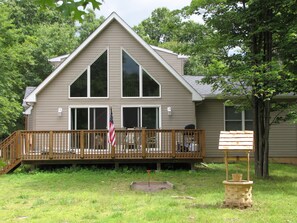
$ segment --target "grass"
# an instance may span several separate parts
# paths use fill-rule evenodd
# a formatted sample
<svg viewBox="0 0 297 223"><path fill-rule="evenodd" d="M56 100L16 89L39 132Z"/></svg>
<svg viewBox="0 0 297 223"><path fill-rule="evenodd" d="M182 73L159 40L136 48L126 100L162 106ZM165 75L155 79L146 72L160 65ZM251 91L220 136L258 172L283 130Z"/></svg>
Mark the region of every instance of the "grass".
<svg viewBox="0 0 297 223"><path fill-rule="evenodd" d="M289 165L271 164L270 169L271 178L267 180L254 179L253 194L254 207L242 210L224 208L222 204L224 197L224 187L222 183L225 174L224 164L209 164L208 168L200 166L196 172L183 170L154 172L150 174L153 181L169 181L175 185L175 189L152 193L129 190L129 184L133 181L147 181L146 171L141 169L133 170L125 168L117 171L113 170L71 168L53 171L35 171L30 173L22 172L0 176L0 222L56 222L66 223L79 222L124 222L159 222L177 223L188 222L263 222L267 223L280 222L288 223L297 221L297 167ZM235 171L235 165L230 164L230 169ZM186 199L187 195L195 199Z"/></svg>

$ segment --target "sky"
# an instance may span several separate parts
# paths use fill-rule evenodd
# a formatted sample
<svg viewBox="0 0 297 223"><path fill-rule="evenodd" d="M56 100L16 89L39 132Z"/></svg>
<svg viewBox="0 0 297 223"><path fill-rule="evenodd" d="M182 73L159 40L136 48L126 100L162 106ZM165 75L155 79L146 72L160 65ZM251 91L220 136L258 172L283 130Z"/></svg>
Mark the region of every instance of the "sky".
<svg viewBox="0 0 297 223"><path fill-rule="evenodd" d="M143 20L149 17L154 10L161 7L166 7L171 10L180 9L191 4L191 0L104 0L103 4L101 5L100 10L96 12L97 16L101 16L108 17L112 12L116 12L128 25L132 27L139 24Z"/></svg>

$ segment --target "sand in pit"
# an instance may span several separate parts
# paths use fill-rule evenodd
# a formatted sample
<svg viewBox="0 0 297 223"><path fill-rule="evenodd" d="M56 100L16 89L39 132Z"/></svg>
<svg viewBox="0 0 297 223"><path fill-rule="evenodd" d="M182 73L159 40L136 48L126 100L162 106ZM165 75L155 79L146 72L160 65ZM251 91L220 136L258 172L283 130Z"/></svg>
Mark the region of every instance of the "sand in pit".
<svg viewBox="0 0 297 223"><path fill-rule="evenodd" d="M156 192L168 189L173 189L173 184L167 181L163 182L133 182L130 184L130 188L133 190L138 190L148 192Z"/></svg>

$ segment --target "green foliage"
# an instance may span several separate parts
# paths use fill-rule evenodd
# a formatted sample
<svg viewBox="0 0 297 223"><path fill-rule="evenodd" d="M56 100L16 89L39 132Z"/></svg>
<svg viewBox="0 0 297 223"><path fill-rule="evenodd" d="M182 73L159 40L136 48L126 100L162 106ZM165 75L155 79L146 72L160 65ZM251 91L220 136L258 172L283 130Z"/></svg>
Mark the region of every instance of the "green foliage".
<svg viewBox="0 0 297 223"><path fill-rule="evenodd" d="M72 16L74 20L77 20L81 22L83 21L85 15L87 15L87 8L89 5L93 9L99 9L103 1L101 0L65 0L61 1L51 0L35 0L37 4L41 5L44 8L50 7L50 8L59 10L61 12L67 17Z"/></svg>
<svg viewBox="0 0 297 223"><path fill-rule="evenodd" d="M199 24L187 18L185 14L186 9L182 10L175 10L171 11L166 8L158 8L152 12L151 16L143 21L137 26L133 28L144 40L150 44L169 49L180 54L191 56L188 61L185 67L185 73L191 75L204 75L205 70L204 69L206 65L210 63L211 54L215 53L213 47L211 48L214 39L212 34L207 27L202 24Z"/></svg>
<svg viewBox="0 0 297 223"><path fill-rule="evenodd" d="M96 18L95 12L92 10L88 10L88 14L84 15L84 17L83 21L81 21L80 25L77 29L77 31L79 34L79 42L83 42L87 37L101 25L105 19L103 16Z"/></svg>
<svg viewBox="0 0 297 223"><path fill-rule="evenodd" d="M1 48L0 57L0 122L0 137L8 133L10 128L14 127L14 124L18 117L21 110L21 106L19 102L19 96L17 92L21 89L22 85L21 79L21 75L16 71L17 67L17 62L21 60L18 55L19 51L23 46L20 44L18 44L19 34L18 30L14 29L15 26L9 18L10 9L3 5L0 8L0 50Z"/></svg>
<svg viewBox="0 0 297 223"><path fill-rule="evenodd" d="M151 44L158 45L159 43L168 42L174 39L175 36L177 35L178 27L180 27L182 22L176 11L172 11L172 13L169 9L165 8L159 8L155 10L152 13L151 17L142 21L139 25L134 27L134 30L141 36L149 43Z"/></svg>
<svg viewBox="0 0 297 223"><path fill-rule="evenodd" d="M94 12L90 11L90 13L85 15L86 19L78 28L72 17L66 16L60 11L50 7L44 7L42 10L40 4L36 4L36 0L22 1L18 0L4 1L0 0L1 4L0 11L0 91L0 137L9 134L17 128L22 128L22 109L21 105L24 92L26 86L36 86L42 82L53 70L52 66L48 61L50 58L70 53L81 43L82 39L87 36L102 22L103 18L96 19ZM88 1L76 1L76 4ZM44 2L46 6L50 1ZM66 4L70 4L68 0Z"/></svg>

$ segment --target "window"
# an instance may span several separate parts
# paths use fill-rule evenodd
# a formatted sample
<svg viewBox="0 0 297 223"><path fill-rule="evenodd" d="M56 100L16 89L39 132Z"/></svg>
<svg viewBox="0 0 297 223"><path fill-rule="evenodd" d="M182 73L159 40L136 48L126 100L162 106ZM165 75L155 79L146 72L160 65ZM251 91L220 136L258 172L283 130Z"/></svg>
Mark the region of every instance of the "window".
<svg viewBox="0 0 297 223"><path fill-rule="evenodd" d="M71 84L70 89L70 97L107 97L107 91L108 93L107 86L108 69L107 66L107 49L97 60L84 71L82 75L81 75Z"/></svg>
<svg viewBox="0 0 297 223"><path fill-rule="evenodd" d="M149 74L124 51L122 51L122 81L123 85L122 86L122 93L123 97L160 97L160 86Z"/></svg>
<svg viewBox="0 0 297 223"><path fill-rule="evenodd" d="M123 127L128 128L141 127L145 127L149 129L155 129L159 128L159 107L124 107L123 110Z"/></svg>
<svg viewBox="0 0 297 223"><path fill-rule="evenodd" d="M95 108L89 107L91 108L71 108L71 130L91 130L106 129L107 127L107 108Z"/></svg>
<svg viewBox="0 0 297 223"><path fill-rule="evenodd" d="M237 111L235 107L231 106L225 106L225 129L226 131L235 130L253 130L253 117L252 112L251 110Z"/></svg>
<svg viewBox="0 0 297 223"><path fill-rule="evenodd" d="M87 97L87 71L85 71L70 87L70 96L73 97Z"/></svg>

